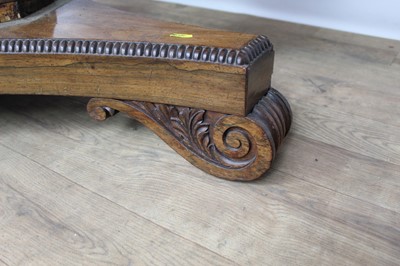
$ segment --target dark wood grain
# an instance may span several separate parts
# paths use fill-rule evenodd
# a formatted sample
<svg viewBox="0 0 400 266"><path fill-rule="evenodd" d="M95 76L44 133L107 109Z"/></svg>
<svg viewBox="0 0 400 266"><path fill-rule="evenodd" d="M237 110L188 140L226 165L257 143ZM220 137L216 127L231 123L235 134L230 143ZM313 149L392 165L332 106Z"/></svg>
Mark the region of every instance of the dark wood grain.
<svg viewBox="0 0 400 266"><path fill-rule="evenodd" d="M198 46L141 42L100 41L93 40L5 39L0 40L0 62L7 66L0 71L1 82L6 85L0 90L1 94L38 94L104 97L131 100L137 100L194 107L225 113L244 115L249 112L270 86L273 61L273 48L266 36L259 36L238 50L205 46Z"/></svg>
<svg viewBox="0 0 400 266"><path fill-rule="evenodd" d="M0 1L0 23L9 21L13 20L18 19L21 17L17 4L15 1Z"/></svg>
<svg viewBox="0 0 400 266"><path fill-rule="evenodd" d="M55 10L37 17L34 21L23 22L7 27L0 28L0 36L3 38L40 38L71 39L83 38L88 39L130 41L144 41L158 43L172 43L199 46L222 47L232 49L239 49L258 36L255 34L250 34L223 30L213 29L185 24L164 21L150 18L128 10L136 6L135 2L127 1L123 4L125 10L117 9L113 7L114 3L111 0L104 3L99 3L93 0L70 0L65 4L60 6ZM174 33L192 34L194 38L179 38L169 36Z"/></svg>
<svg viewBox="0 0 400 266"><path fill-rule="evenodd" d="M147 125L190 162L207 172L216 176L232 180L252 180L261 176L268 170L278 148L289 131L292 117L288 102L275 90L270 88L274 61L274 51L270 40L264 35L255 35L209 29L142 17L134 13L117 9L110 4L87 0L72 0L30 20L22 20L18 23L4 24L0 29L0 94L22 94L97 97L89 103L89 114L98 119L105 119L107 108L125 112ZM28 13L52 2L27 1L20 5Z"/></svg>
<svg viewBox="0 0 400 266"><path fill-rule="evenodd" d="M0 0L0 23L15 20L29 15L36 12L50 4L56 0Z"/></svg>
<svg viewBox="0 0 400 266"><path fill-rule="evenodd" d="M273 64L273 47L267 37L198 27L146 18L133 13L113 8L111 4L104 4L89 0L73 0L62 6L33 20L0 28L1 49L0 64L8 66L0 71L0 80L4 85L0 92L4 94L38 94L88 96L135 100L192 107L230 114L247 115L270 87ZM190 34L192 38L178 38L173 36L177 34Z"/></svg>
<svg viewBox="0 0 400 266"><path fill-rule="evenodd" d="M245 117L217 113L199 109L133 101L121 101L109 99L92 99L88 105L88 112L95 119L101 121L117 113L117 111L125 113L143 123L186 159L193 164L206 172L225 179L246 181L253 180L261 176L269 169L279 147L289 131L291 125L292 117L290 106L280 93L271 88L268 93L260 100L249 115Z"/></svg>

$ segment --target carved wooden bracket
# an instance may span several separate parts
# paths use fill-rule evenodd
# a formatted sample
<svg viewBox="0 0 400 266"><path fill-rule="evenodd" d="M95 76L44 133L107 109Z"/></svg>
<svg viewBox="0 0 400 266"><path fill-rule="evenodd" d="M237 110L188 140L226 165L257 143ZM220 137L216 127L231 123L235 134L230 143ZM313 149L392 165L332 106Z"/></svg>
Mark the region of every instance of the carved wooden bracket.
<svg viewBox="0 0 400 266"><path fill-rule="evenodd" d="M290 106L281 94L274 89L270 89L254 108L252 112L246 117L218 113L194 108L135 101L125 101L97 98L90 100L88 107L89 114L96 120L103 121L119 112L123 112L142 123L155 133L188 161L202 170L215 176L231 180L249 181L258 178L268 170L279 146L290 129L292 117Z"/></svg>

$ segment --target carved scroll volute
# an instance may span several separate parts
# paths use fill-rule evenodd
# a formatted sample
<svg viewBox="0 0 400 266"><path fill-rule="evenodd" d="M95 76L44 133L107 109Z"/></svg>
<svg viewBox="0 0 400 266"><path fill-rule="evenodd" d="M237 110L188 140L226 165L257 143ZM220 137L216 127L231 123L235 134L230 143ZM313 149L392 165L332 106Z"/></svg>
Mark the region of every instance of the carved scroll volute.
<svg viewBox="0 0 400 266"><path fill-rule="evenodd" d="M271 112L276 113L279 108L284 112L291 109L287 103L274 96L277 92L272 89L255 108L255 112L246 117L223 114L192 108L132 101L122 101L110 99L92 99L88 105L88 111L93 118L101 121L113 115L118 111L125 113L142 123L154 132L188 161L204 171L218 177L226 179L246 181L253 180L263 175L270 167L277 148L289 130L291 121L291 115L281 116L267 116ZM285 123L285 130L281 131L274 130L276 126L282 128ZM269 117L277 117L274 121L267 119ZM269 101L269 105L264 104Z"/></svg>
<svg viewBox="0 0 400 266"><path fill-rule="evenodd" d="M224 115L216 123L213 131L213 138L216 149L220 154L219 158L224 166L222 177L220 169L217 173L211 173L214 175L233 180L252 180L258 178L269 169L273 157L271 146L269 140L261 127L254 122L247 118L230 115Z"/></svg>

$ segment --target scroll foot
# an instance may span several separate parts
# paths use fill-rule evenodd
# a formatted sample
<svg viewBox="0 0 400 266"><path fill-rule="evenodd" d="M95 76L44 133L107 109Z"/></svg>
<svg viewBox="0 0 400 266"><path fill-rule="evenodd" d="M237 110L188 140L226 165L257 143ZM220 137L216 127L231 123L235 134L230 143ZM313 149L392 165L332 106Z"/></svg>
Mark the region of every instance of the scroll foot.
<svg viewBox="0 0 400 266"><path fill-rule="evenodd" d="M252 112L245 117L225 114L199 109L162 104L134 101L124 101L111 99L93 98L88 104L88 113L95 119L101 121L119 112L125 113L142 123L154 132L184 158L197 167L208 173L221 178L232 180L249 181L260 177L269 169L279 147L290 129L292 118L290 106L282 95L272 87L265 96L257 103Z"/></svg>

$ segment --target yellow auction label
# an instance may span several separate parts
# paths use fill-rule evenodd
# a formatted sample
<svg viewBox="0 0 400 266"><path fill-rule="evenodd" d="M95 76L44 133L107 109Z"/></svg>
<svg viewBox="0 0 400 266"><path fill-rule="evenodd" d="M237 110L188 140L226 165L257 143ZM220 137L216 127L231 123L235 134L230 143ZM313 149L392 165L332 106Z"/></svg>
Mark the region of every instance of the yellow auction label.
<svg viewBox="0 0 400 266"><path fill-rule="evenodd" d="M193 35L191 34L173 33L169 35L171 36L169 37L184 38L193 38Z"/></svg>

